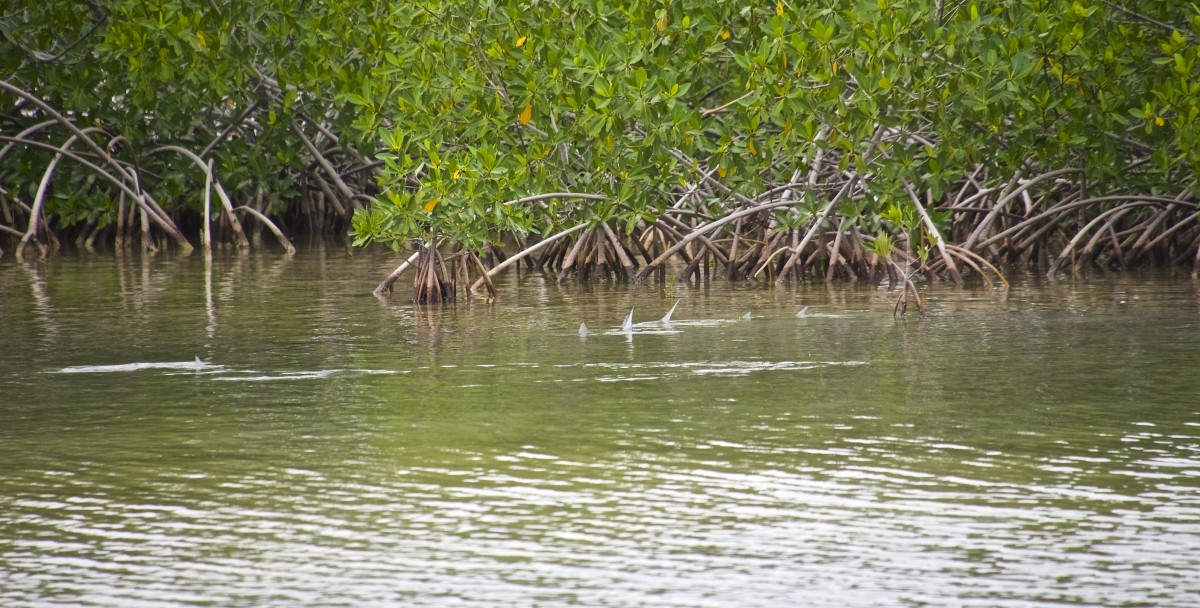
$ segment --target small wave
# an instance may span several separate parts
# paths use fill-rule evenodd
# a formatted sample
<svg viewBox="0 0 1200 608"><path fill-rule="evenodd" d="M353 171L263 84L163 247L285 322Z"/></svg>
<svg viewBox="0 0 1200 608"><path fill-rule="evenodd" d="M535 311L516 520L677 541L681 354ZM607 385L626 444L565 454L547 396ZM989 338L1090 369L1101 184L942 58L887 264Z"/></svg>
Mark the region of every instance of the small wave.
<svg viewBox="0 0 1200 608"><path fill-rule="evenodd" d="M107 373L130 372L146 370L169 370L202 371L220 370L222 366L209 364L197 358L193 361L163 362L138 362L122 364L83 366L71 366L60 369L56 373Z"/></svg>
<svg viewBox="0 0 1200 608"><path fill-rule="evenodd" d="M800 371L835 366L855 366L867 364L862 361L730 361L726 362L668 362L646 363L594 363L562 364L555 367L564 368L576 367L611 370L617 372L627 372L603 376L596 379L607 382L644 380L661 378L672 375L721 375L740 376L758 372L783 371Z"/></svg>
<svg viewBox="0 0 1200 608"><path fill-rule="evenodd" d="M229 375L224 375L214 378L214 380L223 381L260 382L317 379L326 378L338 374L390 375L404 373L409 373L405 370L352 369L324 369L322 370L300 371L269 373L250 371L239 372Z"/></svg>

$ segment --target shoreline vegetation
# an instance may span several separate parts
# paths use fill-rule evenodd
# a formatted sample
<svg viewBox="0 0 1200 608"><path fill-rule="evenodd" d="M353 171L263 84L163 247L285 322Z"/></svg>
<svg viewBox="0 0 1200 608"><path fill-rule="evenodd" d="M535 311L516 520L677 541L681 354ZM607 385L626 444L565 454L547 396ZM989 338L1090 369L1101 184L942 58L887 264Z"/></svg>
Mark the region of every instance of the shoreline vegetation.
<svg viewBox="0 0 1200 608"><path fill-rule="evenodd" d="M355 246L378 244L408 255L374 290L384 296L411 267L413 301L444 304L460 297L497 297L490 278L518 264L568 280L666 281L668 264L678 281L885 281L918 299L914 278L1006 285L1003 269L1017 268L1052 274L1087 267L1178 266L1200 275L1200 10L1187 3L1047 0L787 3L636 2L613 7L597 0L532 4L505 0L385 2L163 4L95 0L81 4L35 3L0 9L0 253L26 260L64 246L156 252L275 247L294 253L291 237L351 234Z"/></svg>

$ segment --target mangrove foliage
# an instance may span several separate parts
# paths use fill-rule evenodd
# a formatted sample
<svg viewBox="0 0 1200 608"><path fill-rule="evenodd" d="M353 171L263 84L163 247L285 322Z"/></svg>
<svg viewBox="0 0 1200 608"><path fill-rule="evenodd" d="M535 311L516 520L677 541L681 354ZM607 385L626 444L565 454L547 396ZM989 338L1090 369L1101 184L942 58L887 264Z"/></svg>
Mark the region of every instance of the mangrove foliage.
<svg viewBox="0 0 1200 608"><path fill-rule="evenodd" d="M375 199L375 147L354 124L361 122L340 94L359 89L379 40L372 13L387 10L373 3L92 0L81 2L37 2L21 0L0 7L0 235L8 235L19 257L35 247L45 251L70 238L88 249L100 244L123 248L191 250L212 221L213 244L245 249L267 228L273 231L284 249L293 249L285 234L346 234L353 213Z"/></svg>
<svg viewBox="0 0 1200 608"><path fill-rule="evenodd" d="M378 243L406 253L406 262L377 288L385 292L404 268L416 267L413 296L419 302L453 301L458 294L491 289L490 277L516 264L557 274L559 280L713 279L772 281L885 279L911 287L911 279L1002 282L1006 268L1059 272L1090 264L1105 266L1184 265L1200 271L1197 168L1200 156L1200 7L1176 0L918 0L729 3L693 0L643 2L472 0L273 2L95 1L71 7L30 3L0 13L0 129L0 229L24 247L52 243L56 234L124 239L139 225L144 245L174 241L180 249L211 218L223 238L239 243L238 213L260 226L271 217L286 231L351 228L355 245Z"/></svg>

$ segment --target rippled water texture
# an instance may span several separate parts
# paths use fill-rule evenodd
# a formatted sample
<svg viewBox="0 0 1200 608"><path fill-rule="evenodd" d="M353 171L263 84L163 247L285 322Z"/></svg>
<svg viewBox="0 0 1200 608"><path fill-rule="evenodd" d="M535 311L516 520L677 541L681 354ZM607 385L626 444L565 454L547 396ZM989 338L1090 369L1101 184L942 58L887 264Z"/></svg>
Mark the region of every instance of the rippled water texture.
<svg viewBox="0 0 1200 608"><path fill-rule="evenodd" d="M203 259L59 258L38 267L0 257L0 606L918 606L1200 606L1200 291L1186 277L1106 276L1071 282L1020 281L1010 292L932 287L925 319L893 320L891 294L863 286L820 284L778 289L716 283L711 286L562 286L538 275L504 277L501 303L426 309L368 295L376 280L398 262L389 257L306 252L293 259L218 257L207 282ZM670 325L657 321L679 300ZM619 328L632 306L634 327Z"/></svg>

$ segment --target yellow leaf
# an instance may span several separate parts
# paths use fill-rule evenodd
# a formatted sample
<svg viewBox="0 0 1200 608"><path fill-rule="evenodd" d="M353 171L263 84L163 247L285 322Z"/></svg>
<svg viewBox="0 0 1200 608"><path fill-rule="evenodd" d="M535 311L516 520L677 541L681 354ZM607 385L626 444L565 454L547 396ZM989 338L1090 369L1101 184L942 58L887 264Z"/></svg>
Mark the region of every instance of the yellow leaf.
<svg viewBox="0 0 1200 608"><path fill-rule="evenodd" d="M527 104L521 112L519 116L519 123L522 125L526 125L530 122L531 118L532 108L531 104Z"/></svg>
<svg viewBox="0 0 1200 608"><path fill-rule="evenodd" d="M516 40L515 45L518 48L522 47L523 45L526 41L527 37L526 36L522 36Z"/></svg>
<svg viewBox="0 0 1200 608"><path fill-rule="evenodd" d="M719 176L723 178L727 175L727 171L726 169L722 167L718 167L717 171Z"/></svg>
<svg viewBox="0 0 1200 608"><path fill-rule="evenodd" d="M267 125L274 125L277 120L277 114L273 111L268 112L268 116Z"/></svg>
<svg viewBox="0 0 1200 608"><path fill-rule="evenodd" d="M1164 126L1165 122L1165 120L1160 116L1155 116L1154 121L1157 126Z"/></svg>
<svg viewBox="0 0 1200 608"><path fill-rule="evenodd" d="M777 0L775 7L775 11L777 16L782 16L784 12L784 8L783 4L781 0Z"/></svg>
<svg viewBox="0 0 1200 608"><path fill-rule="evenodd" d="M747 149L750 154L756 156L757 152L756 148L752 139L747 139Z"/></svg>
<svg viewBox="0 0 1200 608"><path fill-rule="evenodd" d="M658 19L655 24L655 27L658 32L662 32L666 29L668 22L666 15L664 15Z"/></svg>
<svg viewBox="0 0 1200 608"><path fill-rule="evenodd" d="M728 40L731 36L730 32L726 29L722 29L719 34L719 37L723 40Z"/></svg>
<svg viewBox="0 0 1200 608"><path fill-rule="evenodd" d="M439 204L441 198L434 198L426 202L423 208L424 208L425 212L429 213L433 211L435 207Z"/></svg>
<svg viewBox="0 0 1200 608"><path fill-rule="evenodd" d="M196 33L197 36L198 48L203 51L206 47L206 42L205 38L201 32Z"/></svg>

